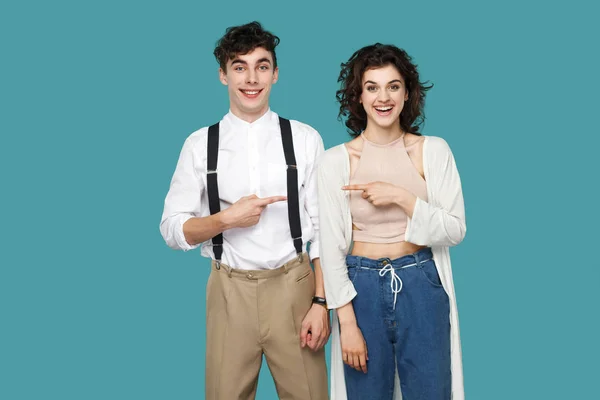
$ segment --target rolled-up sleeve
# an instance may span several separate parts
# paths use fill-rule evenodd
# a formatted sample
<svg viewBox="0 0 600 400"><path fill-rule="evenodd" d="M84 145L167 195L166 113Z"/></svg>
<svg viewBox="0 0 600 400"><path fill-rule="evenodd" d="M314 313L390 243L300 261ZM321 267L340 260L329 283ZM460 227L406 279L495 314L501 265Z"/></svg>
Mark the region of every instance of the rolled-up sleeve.
<svg viewBox="0 0 600 400"><path fill-rule="evenodd" d="M195 167L194 144L193 138L188 138L185 142L181 151L175 171L173 175L168 193L165 200L163 213L160 224L160 232L167 245L172 248L186 251L194 249L200 246L201 244L191 245L187 242L183 233L183 225L189 218L201 216L201 201L204 188L203 182L198 175Z"/></svg>
<svg viewBox="0 0 600 400"><path fill-rule="evenodd" d="M349 278L345 259L349 249L348 242L345 235L346 223L344 214L347 210L345 195L341 188L344 184L342 160L338 160L335 153L328 149L318 166L318 187L320 242L320 258L323 275L325 291L328 307L332 309L342 307L351 301L358 294Z"/></svg>

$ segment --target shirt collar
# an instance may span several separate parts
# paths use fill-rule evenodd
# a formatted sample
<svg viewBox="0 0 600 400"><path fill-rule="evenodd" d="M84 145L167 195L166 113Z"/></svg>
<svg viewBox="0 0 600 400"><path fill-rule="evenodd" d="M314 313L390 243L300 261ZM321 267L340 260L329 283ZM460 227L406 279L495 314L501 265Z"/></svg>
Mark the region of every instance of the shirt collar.
<svg viewBox="0 0 600 400"><path fill-rule="evenodd" d="M250 123L241 119L232 113L230 108L228 113L225 115L224 120L226 120L234 127L239 127L248 128L253 126L257 126L269 123L273 121L278 117L269 107L267 111L259 118L255 122Z"/></svg>

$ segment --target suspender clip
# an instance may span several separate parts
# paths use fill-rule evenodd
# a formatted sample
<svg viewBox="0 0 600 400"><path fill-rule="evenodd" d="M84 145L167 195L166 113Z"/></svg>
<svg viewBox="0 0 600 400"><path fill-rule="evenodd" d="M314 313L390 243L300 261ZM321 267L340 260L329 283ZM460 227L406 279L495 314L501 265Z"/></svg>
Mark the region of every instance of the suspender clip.
<svg viewBox="0 0 600 400"><path fill-rule="evenodd" d="M301 250L302 242L302 237L296 237L298 238L293 238L293 241L295 246L297 250L298 261L301 263L304 261L304 254Z"/></svg>
<svg viewBox="0 0 600 400"><path fill-rule="evenodd" d="M221 259L222 249L223 245L218 243L214 243L212 244L213 248L213 252L215 253L215 257L216 269L219 270L220 270L221 266ZM220 248L218 252L220 254L216 254L215 247L220 247Z"/></svg>

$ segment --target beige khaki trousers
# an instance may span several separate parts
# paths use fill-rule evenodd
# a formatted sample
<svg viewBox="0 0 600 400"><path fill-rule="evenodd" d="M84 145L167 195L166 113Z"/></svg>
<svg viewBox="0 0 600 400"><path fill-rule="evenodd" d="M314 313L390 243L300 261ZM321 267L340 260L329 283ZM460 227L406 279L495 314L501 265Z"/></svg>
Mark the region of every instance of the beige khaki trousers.
<svg viewBox="0 0 600 400"><path fill-rule="evenodd" d="M280 399L285 400L328 400L327 374L324 349L314 352L307 346L301 349L300 342L301 323L311 306L315 288L314 273L309 263L309 256L304 253L302 263L298 257L275 270L238 270L223 264L218 270L214 261L207 286L207 325L206 366L206 400L246 400L255 398L259 373L264 353Z"/></svg>

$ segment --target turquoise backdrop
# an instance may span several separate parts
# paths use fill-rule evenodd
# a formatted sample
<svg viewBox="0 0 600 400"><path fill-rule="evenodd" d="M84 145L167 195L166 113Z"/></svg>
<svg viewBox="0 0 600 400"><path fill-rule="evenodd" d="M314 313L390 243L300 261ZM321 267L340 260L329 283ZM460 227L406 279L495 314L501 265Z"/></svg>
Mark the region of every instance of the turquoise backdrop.
<svg viewBox="0 0 600 400"><path fill-rule="evenodd" d="M466 393L469 400L524 399L593 399L597 390L599 347L599 261L592 251L598 247L598 109L599 103L598 6L592 1L467 1L261 1L54 1L3 2L0 6L0 172L1 176L0 327L0 400L172 400L204 398L205 288L210 264L196 252L176 252L165 246L158 229L163 203L181 146L189 134L220 119L228 110L227 91L217 79L217 65L212 55L215 42L229 26L258 20L282 39L278 51L280 80L273 88L271 107L281 115L308 123L320 131L327 149L350 138L337 117L335 94L340 63L360 47L378 41L404 47L419 66L422 78L435 83L427 98L425 134L445 137L454 152L463 183L469 229L465 241L451 250L461 323ZM275 389L267 368L262 369L257 399L276 399Z"/></svg>

